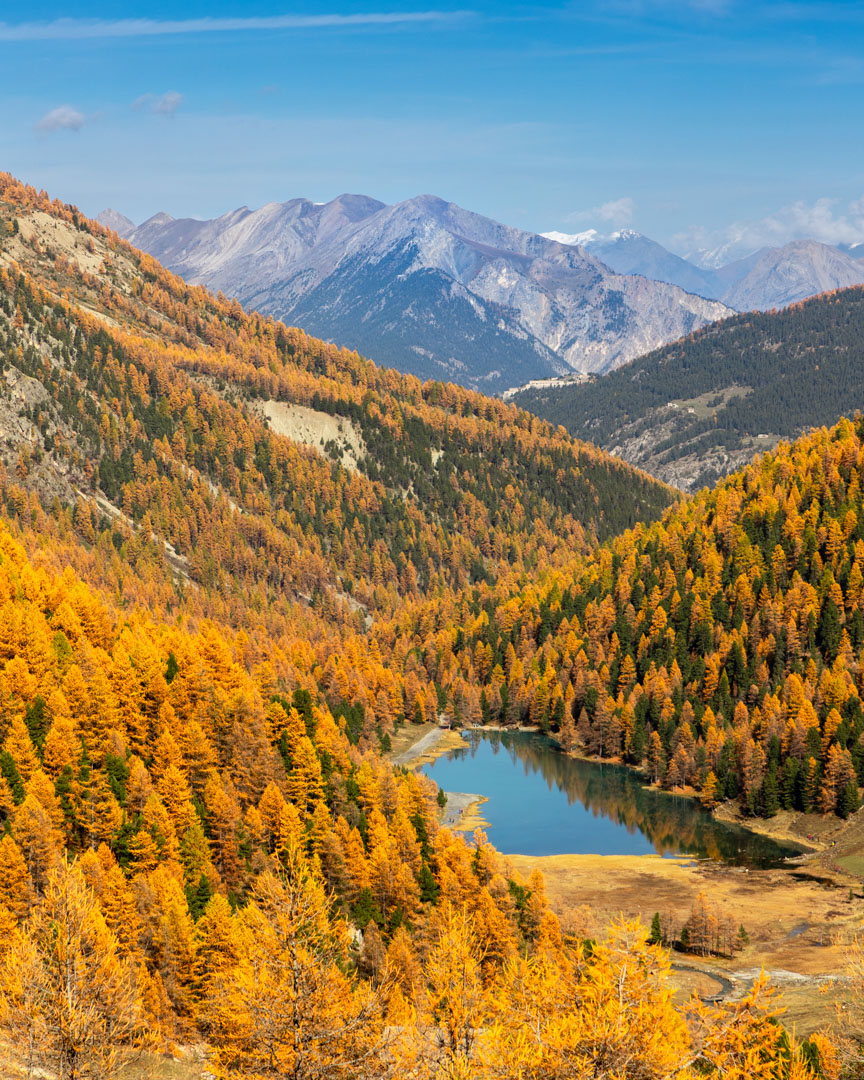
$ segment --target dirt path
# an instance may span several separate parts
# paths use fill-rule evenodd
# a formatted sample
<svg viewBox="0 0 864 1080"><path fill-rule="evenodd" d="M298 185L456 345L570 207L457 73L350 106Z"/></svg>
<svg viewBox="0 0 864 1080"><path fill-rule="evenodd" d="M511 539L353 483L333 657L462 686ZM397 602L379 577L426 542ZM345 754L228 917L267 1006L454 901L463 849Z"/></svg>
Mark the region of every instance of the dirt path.
<svg viewBox="0 0 864 1080"><path fill-rule="evenodd" d="M671 965L672 970L677 973L676 983L678 990L688 996L693 993L705 1003L713 1004L721 1002L734 994L736 988L734 981L725 975L715 971L708 971L691 963L675 961Z"/></svg>
<svg viewBox="0 0 864 1080"><path fill-rule="evenodd" d="M406 750L399 754L392 760L395 765L406 765L425 755L434 748L444 734L444 729L434 727L423 735Z"/></svg>

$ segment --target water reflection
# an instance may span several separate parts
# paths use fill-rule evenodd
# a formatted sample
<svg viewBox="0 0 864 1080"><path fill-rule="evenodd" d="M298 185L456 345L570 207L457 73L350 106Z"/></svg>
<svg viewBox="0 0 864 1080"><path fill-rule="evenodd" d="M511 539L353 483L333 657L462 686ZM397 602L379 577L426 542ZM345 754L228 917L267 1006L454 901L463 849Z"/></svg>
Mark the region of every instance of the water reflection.
<svg viewBox="0 0 864 1080"><path fill-rule="evenodd" d="M489 824L489 839L503 852L541 855L570 853L692 855L735 864L763 868L780 864L784 857L800 853L800 849L716 820L695 801L644 788L636 774L625 767L577 760L564 755L552 740L530 733L472 731L464 733L465 748L452 751L425 769L445 790L478 792L489 797L482 810Z"/></svg>

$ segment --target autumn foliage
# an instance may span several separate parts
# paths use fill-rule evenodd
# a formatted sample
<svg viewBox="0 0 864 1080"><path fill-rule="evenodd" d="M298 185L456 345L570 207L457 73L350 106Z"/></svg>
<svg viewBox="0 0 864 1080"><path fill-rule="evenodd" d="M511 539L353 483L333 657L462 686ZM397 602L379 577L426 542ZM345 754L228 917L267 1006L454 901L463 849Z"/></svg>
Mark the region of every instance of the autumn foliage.
<svg viewBox="0 0 864 1080"><path fill-rule="evenodd" d="M0 178L0 350L19 440L2 448L0 561L0 1024L18 1068L73 1079L107 1075L152 1046L203 1041L213 1075L235 1080L587 1078L830 1077L828 1046L794 1046L758 986L745 1007L684 1013L672 1004L667 958L641 927L621 922L599 941L563 932L547 902L541 874L522 881L479 831L469 843L440 824L434 783L390 766L380 752L401 725L446 716L457 722L531 720L597 753L647 765L663 783L700 785L706 802L737 794L754 813L770 811L772 794L843 813L857 798L864 557L859 486L860 432L851 422L778 454L718 490L591 553L597 541L658 513L673 500L669 490L513 407L449 385L421 384L190 287L73 210L4 176ZM305 447L274 432L262 418L265 401L302 403L355 425L368 452L355 468L344 465L338 448Z"/></svg>

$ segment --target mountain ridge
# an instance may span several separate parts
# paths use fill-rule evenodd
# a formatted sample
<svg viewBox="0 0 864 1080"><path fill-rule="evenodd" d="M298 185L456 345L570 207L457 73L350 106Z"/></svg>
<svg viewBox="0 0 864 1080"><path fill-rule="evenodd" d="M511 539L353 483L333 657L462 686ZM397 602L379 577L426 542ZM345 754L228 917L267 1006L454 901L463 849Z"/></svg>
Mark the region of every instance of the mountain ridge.
<svg viewBox="0 0 864 1080"><path fill-rule="evenodd" d="M640 275L674 284L698 295L719 301L736 311L763 310L785 306L823 292L864 283L864 265L848 251L813 240L798 240L776 247L765 247L730 262L714 259L715 265L703 265L672 253L657 242L629 228L604 236L593 230L576 234L548 233L544 235L585 248L619 273Z"/></svg>
<svg viewBox="0 0 864 1080"><path fill-rule="evenodd" d="M629 363L604 377L580 384L543 386L516 392L511 399L541 416L690 492L748 463L754 455L802 433L863 409L864 345L864 288L856 286L799 301L777 311L741 314Z"/></svg>
<svg viewBox="0 0 864 1080"><path fill-rule="evenodd" d="M580 370L603 370L730 312L725 307L663 283L613 273L589 253L487 219L430 194L389 206L365 196L342 196L321 205L300 198L250 211L244 207L211 220L150 218L129 239L191 281L208 285L268 313L301 322L319 336L351 345L419 376L449 379L495 392L531 379Z"/></svg>

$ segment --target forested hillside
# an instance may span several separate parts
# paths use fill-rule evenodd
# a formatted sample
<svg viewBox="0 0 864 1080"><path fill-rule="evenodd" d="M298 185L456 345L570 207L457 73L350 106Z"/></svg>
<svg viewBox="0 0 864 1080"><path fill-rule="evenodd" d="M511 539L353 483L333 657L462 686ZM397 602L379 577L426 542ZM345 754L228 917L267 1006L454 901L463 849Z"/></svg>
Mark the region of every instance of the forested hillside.
<svg viewBox="0 0 864 1080"><path fill-rule="evenodd" d="M564 745L643 767L651 778L670 788L693 785L709 807L724 799L736 799L748 814L770 816L781 807L847 815L858 807L858 784L864 781L864 724L862 662L864 655L864 421L844 421L779 449L666 515L661 523L636 528L584 560L575 572L550 570L524 587L468 591L460 605L426 613L440 644L433 677L446 686L448 668L481 689L481 708L487 719L512 724L529 721L557 731Z"/></svg>
<svg viewBox="0 0 864 1080"><path fill-rule="evenodd" d="M402 1080L509 1080L520 1075L549 1078L749 1076L751 1062L776 1063L766 1075L804 1080L834 1076L835 1051L821 1035L797 1046L777 1023L776 1003L762 983L740 1003L676 1010L667 982L669 961L638 925L620 923L602 941L586 941L549 911L540 874L521 880L477 832L473 847L438 824L433 782L390 769L373 750L355 745L354 711L328 704L327 678L302 640L201 625L156 622L143 611L119 611L69 571L51 572L55 549L33 504L22 507L41 530L23 538L46 549L31 562L5 528L0 528L0 686L4 735L0 765L0 1047L6 1076L49 1075L64 1077L134 1075L139 1054L191 1041L207 1046L207 1075L229 1080L398 1078Z"/></svg>
<svg viewBox="0 0 864 1080"><path fill-rule="evenodd" d="M857 287L816 297L779 312L745 314L717 323L587 384L522 390L512 400L528 409L665 480L692 491L747 463L760 451L772 448L780 438L793 438L812 427L834 423L842 415L851 416L864 405L864 289Z"/></svg>
<svg viewBox="0 0 864 1080"><path fill-rule="evenodd" d="M664 487L514 408L451 385L420 383L243 310L238 305L189 287L97 225L5 177L0 194L0 337L5 374L1 388L8 481L76 506L76 524L86 540L107 529L117 550L133 536L165 548L181 579L207 585L227 604L303 598L346 610L390 611L402 598L497 575L501 566L531 568L568 557L643 517L655 517L673 497ZM277 433L281 413L300 405L337 428L311 448Z"/></svg>
<svg viewBox="0 0 864 1080"><path fill-rule="evenodd" d="M5 1075L110 1076L141 1053L190 1042L206 1047L208 1075L234 1080L352 1078L492 1078L613 1075L638 1060L643 1076L688 1076L758 1054L808 1077L833 1057L824 1039L795 1047L774 1021L771 997L758 988L745 1004L683 1013L672 1006L667 960L639 927L622 924L592 943L550 912L540 875L522 881L478 833L473 846L440 825L433 782L388 766L379 752L399 724L445 714L480 717L488 707L462 645L481 625L469 615L474 596L574 562L601 536L670 503L669 490L517 410L464 391L396 376L180 282L76 213L7 178L3 179L0 320L2 324L0 605L0 1047ZM440 603L465 622L434 626L429 614ZM302 422L319 424L320 438L301 435Z"/></svg>

